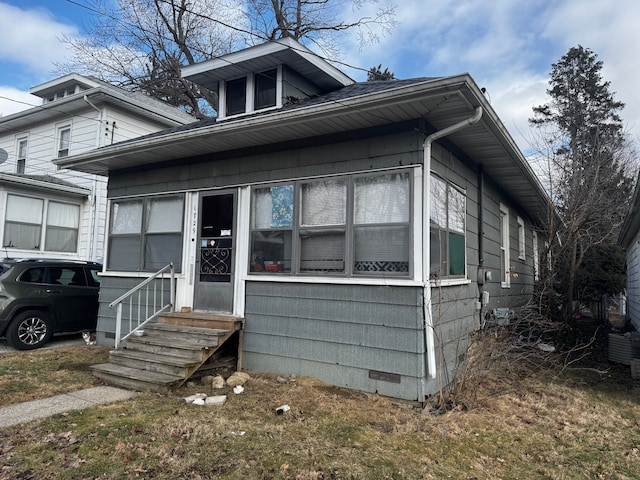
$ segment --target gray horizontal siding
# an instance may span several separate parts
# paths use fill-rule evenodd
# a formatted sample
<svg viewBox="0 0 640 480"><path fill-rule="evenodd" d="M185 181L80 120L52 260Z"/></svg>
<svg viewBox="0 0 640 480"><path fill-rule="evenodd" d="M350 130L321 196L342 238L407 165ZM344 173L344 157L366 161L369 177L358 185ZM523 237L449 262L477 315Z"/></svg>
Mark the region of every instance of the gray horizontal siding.
<svg viewBox="0 0 640 480"><path fill-rule="evenodd" d="M116 317L117 313L116 308L109 308L109 304L134 287L141 283L145 279L137 278L104 276L101 281L97 330L97 343L101 345L114 345L114 340L113 335L116 329ZM170 298L170 293L167 287L164 293L165 301ZM165 281L165 286L168 287L169 282Z"/></svg>
<svg viewBox="0 0 640 480"><path fill-rule="evenodd" d="M243 363L248 370L290 373L315 377L333 384L407 399L416 400L424 372L424 335L422 316L422 297L420 288L351 285L299 284L264 282L248 282L246 291L245 332L243 347ZM370 369L399 376L400 384L368 378Z"/></svg>
<svg viewBox="0 0 640 480"><path fill-rule="evenodd" d="M215 156L183 160L179 165L159 166L139 172L111 173L109 180L109 197L158 193L162 192L213 188L305 177L336 174L417 164L422 162L421 137L412 128L405 132L382 134L377 136L362 138L355 137L341 142L334 141L295 149L272 151L263 150L250 154L239 153L231 158L219 158Z"/></svg>

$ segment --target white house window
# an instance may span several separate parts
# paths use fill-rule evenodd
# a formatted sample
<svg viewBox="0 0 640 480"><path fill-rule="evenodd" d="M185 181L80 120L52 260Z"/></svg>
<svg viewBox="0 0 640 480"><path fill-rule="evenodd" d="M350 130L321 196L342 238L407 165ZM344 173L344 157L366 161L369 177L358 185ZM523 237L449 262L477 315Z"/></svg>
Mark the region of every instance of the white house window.
<svg viewBox="0 0 640 480"><path fill-rule="evenodd" d="M517 217L518 233L518 256L520 260L526 260L526 243L525 224L523 219L519 216Z"/></svg>
<svg viewBox="0 0 640 480"><path fill-rule="evenodd" d="M80 210L80 205L9 194L7 198L7 211L5 217L4 247L55 252L77 252ZM42 247L44 240L44 250Z"/></svg>
<svg viewBox="0 0 640 480"><path fill-rule="evenodd" d="M39 250L41 241L44 200L33 198L13 195L9 194L7 197L7 211L5 217L5 229L4 234L3 247L18 248L32 250Z"/></svg>
<svg viewBox="0 0 640 480"><path fill-rule="evenodd" d="M65 126L58 129L58 141L57 156L58 158L67 157L69 154L71 127L69 126Z"/></svg>
<svg viewBox="0 0 640 480"><path fill-rule="evenodd" d="M509 226L509 213L508 208L504 205L500 203L500 220L499 225L500 231L501 271L501 286L504 288L509 288L510 286L511 271L510 262L510 249Z"/></svg>
<svg viewBox="0 0 640 480"><path fill-rule="evenodd" d="M538 281L540 277L539 249L538 242L538 237L537 233L534 229L532 232L533 253L534 281Z"/></svg>
<svg viewBox="0 0 640 480"><path fill-rule="evenodd" d="M25 172L27 154L28 144L28 137L18 138L17 145L17 154L16 173L20 174L24 174Z"/></svg>
<svg viewBox="0 0 640 480"><path fill-rule="evenodd" d="M111 205L108 259L108 269L126 271L156 271L172 262L178 271L181 269L184 198L180 194L160 197L149 197L141 199L112 200Z"/></svg>
<svg viewBox="0 0 640 480"><path fill-rule="evenodd" d="M335 177L256 188L252 191L251 216L251 249L250 272L278 272L283 273L352 276L410 276L410 221L411 215L410 172L395 172L370 175Z"/></svg>
<svg viewBox="0 0 640 480"><path fill-rule="evenodd" d="M255 85L254 110L271 107L276 106L277 69L267 71L256 74L254 81Z"/></svg>
<svg viewBox="0 0 640 480"><path fill-rule="evenodd" d="M50 251L69 252L73 252L77 251L80 208L79 205L48 201L45 243L45 250Z"/></svg>
<svg viewBox="0 0 640 480"><path fill-rule="evenodd" d="M431 179L430 244L430 274L437 278L464 278L466 274L466 241L465 237L466 199L465 194L455 186L433 175Z"/></svg>

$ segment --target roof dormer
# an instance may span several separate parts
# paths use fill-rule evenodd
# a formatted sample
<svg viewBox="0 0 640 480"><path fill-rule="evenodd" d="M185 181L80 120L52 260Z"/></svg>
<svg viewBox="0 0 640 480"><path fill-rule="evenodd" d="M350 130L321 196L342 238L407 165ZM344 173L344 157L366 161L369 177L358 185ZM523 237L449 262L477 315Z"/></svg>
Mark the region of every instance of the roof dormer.
<svg viewBox="0 0 640 480"><path fill-rule="evenodd" d="M270 109L277 109L288 103L302 100L318 94L329 92L353 83L352 79L291 38L284 38L183 68L182 76L210 90L219 92L218 118L222 119Z"/></svg>
<svg viewBox="0 0 640 480"><path fill-rule="evenodd" d="M99 86L99 84L86 77L76 74L70 74L31 88L30 93L41 98L43 104L49 103L92 88Z"/></svg>

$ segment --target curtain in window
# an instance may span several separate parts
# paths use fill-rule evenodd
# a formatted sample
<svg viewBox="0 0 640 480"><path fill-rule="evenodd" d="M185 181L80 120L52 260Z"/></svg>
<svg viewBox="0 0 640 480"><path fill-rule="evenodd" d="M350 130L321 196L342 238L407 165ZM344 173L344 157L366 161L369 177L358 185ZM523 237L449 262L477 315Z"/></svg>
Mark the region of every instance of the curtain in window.
<svg viewBox="0 0 640 480"><path fill-rule="evenodd" d="M253 190L252 203L252 228L259 229L284 228L291 228L293 224L294 185L284 185Z"/></svg>
<svg viewBox="0 0 640 480"><path fill-rule="evenodd" d="M142 224L142 201L138 200L134 201L128 201L114 202L112 205L111 231L110 233L114 235L140 233Z"/></svg>
<svg viewBox="0 0 640 480"><path fill-rule="evenodd" d="M47 226L45 244L45 250L52 251L73 252L77 251L78 232L80 209L78 205L60 203L51 201L48 203L47 216Z"/></svg>
<svg viewBox="0 0 640 480"><path fill-rule="evenodd" d="M148 212L146 233L175 232L180 232L182 229L183 215L183 199L180 197L171 197L169 198L163 198L151 199L148 203Z"/></svg>
<svg viewBox="0 0 640 480"><path fill-rule="evenodd" d="M343 180L326 180L302 184L302 226L308 226L333 225L344 225L346 222L346 182Z"/></svg>
<svg viewBox="0 0 640 480"><path fill-rule="evenodd" d="M183 211L183 197L168 197L166 198L155 198L147 200L147 213L145 235L145 247L144 270L157 270L173 262L177 270L181 269L181 257Z"/></svg>
<svg viewBox="0 0 640 480"><path fill-rule="evenodd" d="M38 199L13 195L7 195L7 209L5 217L5 229L3 246L8 247L31 249L39 249L41 239L43 207L44 203L42 199Z"/></svg>
<svg viewBox="0 0 640 480"><path fill-rule="evenodd" d="M397 223L409 221L410 200L409 173L398 173L394 174L359 178L355 179L355 224Z"/></svg>
<svg viewBox="0 0 640 480"><path fill-rule="evenodd" d="M432 175L431 180L430 242L430 273L441 277L454 276L464 276L466 267L465 233L466 199L464 193Z"/></svg>
<svg viewBox="0 0 640 480"><path fill-rule="evenodd" d="M114 201L111 206L111 227L109 235L108 268L114 270L138 270L142 251L141 229L142 225L143 204L142 200L127 200L125 201Z"/></svg>
<svg viewBox="0 0 640 480"><path fill-rule="evenodd" d="M410 229L408 224L410 219L410 186L408 173L395 173L391 174L357 178L354 182L354 260L353 269L356 274L378 273L387 274L409 273L410 245ZM382 225L401 223L406 225ZM375 225L366 227L358 225Z"/></svg>

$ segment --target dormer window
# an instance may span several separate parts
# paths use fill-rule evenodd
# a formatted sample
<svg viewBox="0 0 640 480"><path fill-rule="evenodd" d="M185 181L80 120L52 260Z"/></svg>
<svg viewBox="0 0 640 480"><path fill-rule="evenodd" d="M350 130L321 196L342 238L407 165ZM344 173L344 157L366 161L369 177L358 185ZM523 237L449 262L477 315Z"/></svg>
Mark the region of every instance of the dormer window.
<svg viewBox="0 0 640 480"><path fill-rule="evenodd" d="M243 114L279 106L278 98L279 86L279 75L280 68L274 68L269 70L230 80L224 82L221 93L221 99L224 98L224 102L220 103L224 108L219 113L219 118L223 118L231 116Z"/></svg>
<svg viewBox="0 0 640 480"><path fill-rule="evenodd" d="M254 105L256 110L276 106L277 69L267 71L255 74L255 92Z"/></svg>
<svg viewBox="0 0 640 480"><path fill-rule="evenodd" d="M233 115L245 113L246 109L246 97L247 77L237 79L226 82L226 115Z"/></svg>

